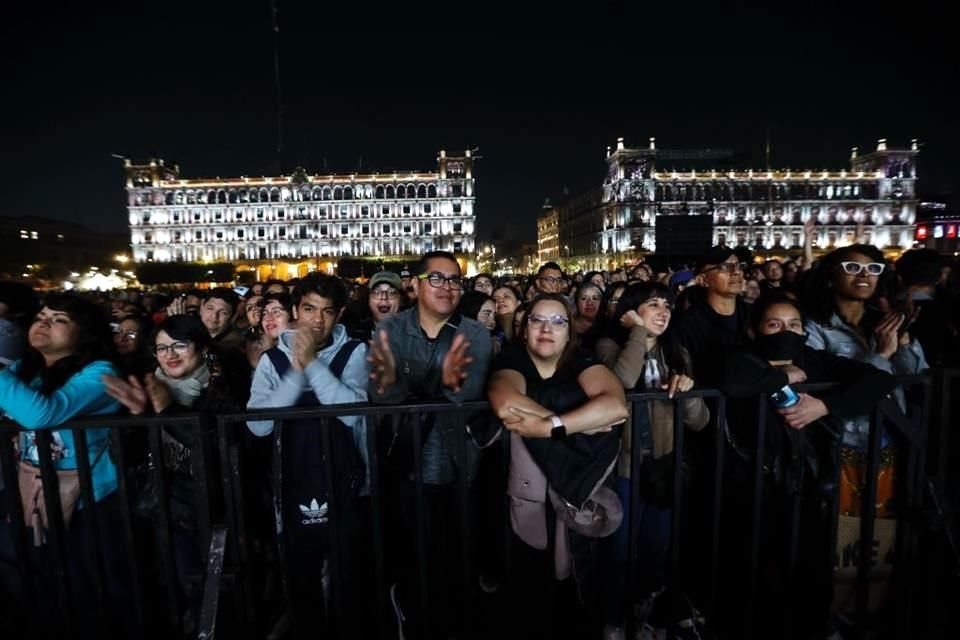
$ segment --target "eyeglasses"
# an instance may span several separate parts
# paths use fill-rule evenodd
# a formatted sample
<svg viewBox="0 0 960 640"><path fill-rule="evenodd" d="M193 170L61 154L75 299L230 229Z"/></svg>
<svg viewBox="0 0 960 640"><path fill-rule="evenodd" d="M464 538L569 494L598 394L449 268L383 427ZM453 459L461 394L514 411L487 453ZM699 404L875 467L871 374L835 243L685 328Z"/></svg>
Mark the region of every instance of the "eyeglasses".
<svg viewBox="0 0 960 640"><path fill-rule="evenodd" d="M399 297L400 295L399 291L396 290L391 287L386 287L373 290L370 294L372 298L381 298L394 299Z"/></svg>
<svg viewBox="0 0 960 640"><path fill-rule="evenodd" d="M189 342L178 341L170 344L156 344L152 350L153 354L158 357L163 356L181 356L187 352L191 345Z"/></svg>
<svg viewBox="0 0 960 640"><path fill-rule="evenodd" d="M432 288L441 288L445 282L451 290L462 290L463 286L463 281L460 275L448 276L438 272L430 272L432 273L418 275L418 279L422 281L427 281Z"/></svg>
<svg viewBox="0 0 960 640"><path fill-rule="evenodd" d="M126 331L114 330L114 336L120 339L130 340L134 340L138 337L138 332L134 331Z"/></svg>
<svg viewBox="0 0 960 640"><path fill-rule="evenodd" d="M569 319L567 317L557 314L546 316L535 314L530 314L528 317L528 323L530 327L538 328L548 323L552 328L559 329L566 327L569 323Z"/></svg>
<svg viewBox="0 0 960 640"><path fill-rule="evenodd" d="M264 309L261 314L265 317L278 318L288 314L285 308L281 307L275 307L268 309Z"/></svg>
<svg viewBox="0 0 960 640"><path fill-rule="evenodd" d="M547 276L538 276L538 279L547 283L559 283L563 281L563 277Z"/></svg>
<svg viewBox="0 0 960 640"><path fill-rule="evenodd" d="M704 270L704 272L716 270L725 273L744 272L747 268L747 264L738 262L725 262L712 266Z"/></svg>
<svg viewBox="0 0 960 640"><path fill-rule="evenodd" d="M852 261L845 261L840 263L838 268L842 269L845 274L852 275L857 275L864 271L869 276L879 276L884 272L886 265L882 263L863 263Z"/></svg>

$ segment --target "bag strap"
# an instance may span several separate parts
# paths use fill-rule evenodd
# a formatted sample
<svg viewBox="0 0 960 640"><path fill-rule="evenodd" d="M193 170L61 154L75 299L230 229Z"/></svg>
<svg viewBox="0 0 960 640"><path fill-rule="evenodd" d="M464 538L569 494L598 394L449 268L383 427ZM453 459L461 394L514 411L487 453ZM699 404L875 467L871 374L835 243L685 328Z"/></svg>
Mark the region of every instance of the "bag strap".
<svg viewBox="0 0 960 640"><path fill-rule="evenodd" d="M291 364L289 358L276 346L268 350L266 353L274 367L279 377L282 378L290 368Z"/></svg>
<svg viewBox="0 0 960 640"><path fill-rule="evenodd" d="M359 340L349 340L342 345L335 355L329 366L331 373L339 379L342 378L343 371L350 358L355 350L363 341ZM280 350L279 347L274 347L266 352L278 375L281 379L291 367L291 363L287 355Z"/></svg>

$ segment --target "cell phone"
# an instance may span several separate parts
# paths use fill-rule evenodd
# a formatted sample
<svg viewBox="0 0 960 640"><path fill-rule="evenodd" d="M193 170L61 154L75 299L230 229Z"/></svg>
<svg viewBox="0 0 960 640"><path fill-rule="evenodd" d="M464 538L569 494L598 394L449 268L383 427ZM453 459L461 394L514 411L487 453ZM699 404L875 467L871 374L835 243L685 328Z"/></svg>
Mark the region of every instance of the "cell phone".
<svg viewBox="0 0 960 640"><path fill-rule="evenodd" d="M246 294L249 290L249 288L244 286L238 286L240 287L235 287L233 290L236 294L242 297L246 295Z"/></svg>

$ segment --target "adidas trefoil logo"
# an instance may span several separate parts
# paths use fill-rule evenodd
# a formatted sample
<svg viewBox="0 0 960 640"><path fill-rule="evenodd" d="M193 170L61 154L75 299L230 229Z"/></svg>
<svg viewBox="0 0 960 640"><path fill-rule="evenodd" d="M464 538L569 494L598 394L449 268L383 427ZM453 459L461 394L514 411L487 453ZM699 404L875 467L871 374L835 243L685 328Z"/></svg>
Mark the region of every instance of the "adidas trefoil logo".
<svg viewBox="0 0 960 640"><path fill-rule="evenodd" d="M299 505L299 508L304 517L301 524L305 525L324 524L327 522L328 505L326 502L322 505L318 505L316 498L311 500L309 507L304 505Z"/></svg>

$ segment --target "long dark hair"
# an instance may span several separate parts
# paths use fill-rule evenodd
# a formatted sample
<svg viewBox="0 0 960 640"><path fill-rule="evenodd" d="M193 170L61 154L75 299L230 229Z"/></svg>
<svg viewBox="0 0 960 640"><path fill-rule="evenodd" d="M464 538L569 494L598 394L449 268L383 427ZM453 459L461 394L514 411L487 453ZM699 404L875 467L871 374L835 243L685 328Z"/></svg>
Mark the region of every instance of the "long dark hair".
<svg viewBox="0 0 960 640"><path fill-rule="evenodd" d="M885 257L879 249L872 245L854 244L834 250L815 264L809 276L804 280L802 293L803 307L809 318L820 324L829 324L836 309L835 291L832 284L834 276L840 263L851 259L852 254L857 253L867 256L870 260L885 264ZM873 297L866 301L866 306L871 307L876 299L884 292L892 273L886 269L879 279Z"/></svg>
<svg viewBox="0 0 960 640"><path fill-rule="evenodd" d="M579 349L579 339L573 325L574 312L570 303L561 293L540 293L529 303L521 321L518 335L513 339L523 341L523 347L527 350L526 337L529 321L529 317L538 304L545 301L554 301L559 303L563 306L568 322L568 333L569 339L557 363L556 371L559 372L568 366Z"/></svg>
<svg viewBox="0 0 960 640"><path fill-rule="evenodd" d="M624 290L616 307L613 316L610 320L610 337L622 348L626 343L629 336L629 330L620 325L620 319L630 310L636 311L642 303L654 298L662 298L672 305L675 301L675 297L670 287L656 281L633 282ZM671 372L690 376L689 368L671 313L671 321L664 333L657 337L657 344L663 355L664 361Z"/></svg>
<svg viewBox="0 0 960 640"><path fill-rule="evenodd" d="M47 395L63 386L71 377L96 360L111 360L113 349L112 337L105 311L93 302L73 294L65 293L54 293L45 298L41 307L46 307L55 311L65 312L76 326L76 343L71 354L60 359L48 368L42 353L28 345L17 372L17 377L22 381L29 384L39 375L41 379L40 392Z"/></svg>

